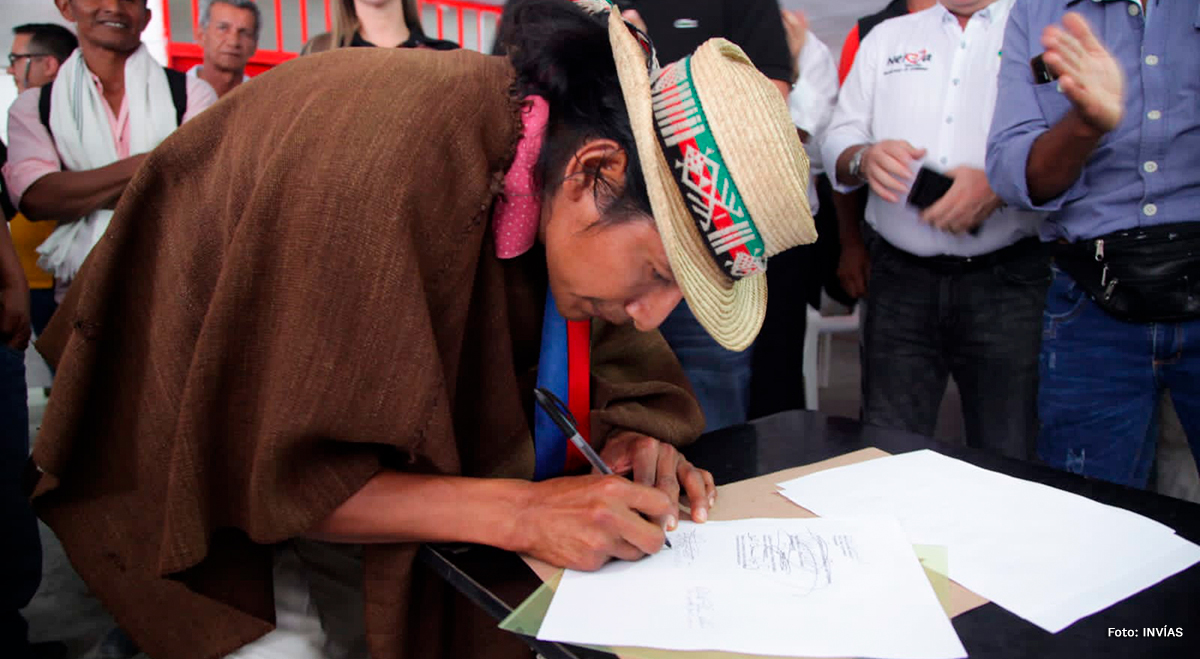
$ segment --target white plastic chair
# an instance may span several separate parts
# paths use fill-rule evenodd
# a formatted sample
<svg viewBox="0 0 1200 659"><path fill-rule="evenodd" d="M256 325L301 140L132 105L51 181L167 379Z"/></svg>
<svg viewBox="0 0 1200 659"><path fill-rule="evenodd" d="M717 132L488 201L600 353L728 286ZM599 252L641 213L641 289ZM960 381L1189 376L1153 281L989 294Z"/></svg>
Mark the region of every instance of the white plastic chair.
<svg viewBox="0 0 1200 659"><path fill-rule="evenodd" d="M848 315L824 315L810 305L806 305L807 320L803 351L803 375L805 391L805 401L807 410L817 410L819 406L818 399L818 382L820 387L828 387L830 379L831 346L832 334L858 331L860 324L860 310L863 305L860 301ZM830 300L822 292L822 307L828 307Z"/></svg>

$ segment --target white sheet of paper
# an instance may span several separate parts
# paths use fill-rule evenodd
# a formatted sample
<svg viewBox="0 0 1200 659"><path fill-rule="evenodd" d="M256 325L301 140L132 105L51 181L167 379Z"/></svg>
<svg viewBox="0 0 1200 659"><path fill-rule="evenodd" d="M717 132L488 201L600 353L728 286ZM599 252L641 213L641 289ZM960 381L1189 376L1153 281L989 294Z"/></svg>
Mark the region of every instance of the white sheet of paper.
<svg viewBox="0 0 1200 659"><path fill-rule="evenodd" d="M686 650L712 650L786 656L952 659L967 656L903 532L893 518L849 519L754 519L696 524L684 522L669 537L674 546L636 562L614 562L593 573L566 570L538 635L539 640Z"/></svg>
<svg viewBox="0 0 1200 659"><path fill-rule="evenodd" d="M951 558L947 577L1047 631L1056 632L1200 561L1200 547L1175 535L1171 528L1131 512L1046 486L989 471L926 449L827 470L779 484L783 495L818 515L836 517L867 514L891 514L901 523L911 543L947 545Z"/></svg>

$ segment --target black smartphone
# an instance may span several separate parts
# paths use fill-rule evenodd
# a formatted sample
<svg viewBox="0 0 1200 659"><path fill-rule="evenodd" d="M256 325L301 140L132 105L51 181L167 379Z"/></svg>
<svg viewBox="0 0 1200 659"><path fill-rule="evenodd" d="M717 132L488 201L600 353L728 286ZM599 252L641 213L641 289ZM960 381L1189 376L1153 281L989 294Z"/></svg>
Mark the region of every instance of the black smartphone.
<svg viewBox="0 0 1200 659"><path fill-rule="evenodd" d="M1034 84L1037 85L1052 82L1058 78L1046 64L1042 53L1031 59L1030 63L1034 79Z"/></svg>
<svg viewBox="0 0 1200 659"><path fill-rule="evenodd" d="M908 195L908 203L922 210L932 205L948 191L953 183L953 179L949 177L923 166L919 171Z"/></svg>

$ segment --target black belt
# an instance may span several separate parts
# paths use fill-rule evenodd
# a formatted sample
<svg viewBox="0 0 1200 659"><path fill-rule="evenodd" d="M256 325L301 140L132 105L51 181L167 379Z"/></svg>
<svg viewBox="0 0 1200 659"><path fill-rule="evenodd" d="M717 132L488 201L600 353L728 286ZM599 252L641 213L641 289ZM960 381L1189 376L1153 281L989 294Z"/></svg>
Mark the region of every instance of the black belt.
<svg viewBox="0 0 1200 659"><path fill-rule="evenodd" d="M1026 256L1033 256L1044 249L1042 243L1035 237L1025 238L1003 248L977 256L965 257L942 255L924 257L915 255L896 247L880 237L880 244L883 249L900 259L916 266L928 269L941 274L958 274L982 270Z"/></svg>

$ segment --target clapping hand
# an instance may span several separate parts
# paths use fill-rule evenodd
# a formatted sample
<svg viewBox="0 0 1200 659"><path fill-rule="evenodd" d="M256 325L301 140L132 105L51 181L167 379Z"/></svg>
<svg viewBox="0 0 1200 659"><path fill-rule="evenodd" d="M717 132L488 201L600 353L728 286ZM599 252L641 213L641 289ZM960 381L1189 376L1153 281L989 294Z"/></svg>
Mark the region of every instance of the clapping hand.
<svg viewBox="0 0 1200 659"><path fill-rule="evenodd" d="M1069 12L1063 17L1062 26L1050 25L1042 33L1042 42L1046 50L1043 59L1046 64L1058 77L1058 83L1082 120L1100 133L1110 132L1118 126L1124 114L1124 76L1120 64L1096 37L1086 21L1077 13Z"/></svg>

